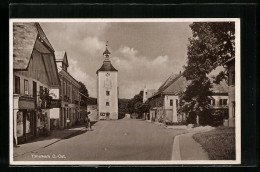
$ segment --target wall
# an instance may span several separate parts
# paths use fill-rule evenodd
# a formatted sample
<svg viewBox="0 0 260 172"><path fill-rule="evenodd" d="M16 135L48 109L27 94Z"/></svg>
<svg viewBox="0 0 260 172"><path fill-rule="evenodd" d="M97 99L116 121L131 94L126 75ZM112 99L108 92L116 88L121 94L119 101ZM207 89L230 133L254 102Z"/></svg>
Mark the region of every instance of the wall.
<svg viewBox="0 0 260 172"><path fill-rule="evenodd" d="M98 74L98 113L105 113L109 112L110 114L110 119L118 119L118 84L117 80L118 76L118 73L113 71L99 71ZM106 88L105 86L105 82L106 78L107 78L106 73L110 73L110 76L108 77L110 80L111 86L110 88ZM110 94L108 97L106 94L107 89L109 92L110 90ZM109 102L109 106L106 106L106 102Z"/></svg>
<svg viewBox="0 0 260 172"><path fill-rule="evenodd" d="M179 105L179 100L178 96L174 95L165 95L164 101L165 109L167 112L167 116L170 116L171 111L172 113L172 119L171 117L172 122L178 122L177 104L177 102L176 104L177 100ZM173 104L171 107L170 104L170 100L173 100Z"/></svg>

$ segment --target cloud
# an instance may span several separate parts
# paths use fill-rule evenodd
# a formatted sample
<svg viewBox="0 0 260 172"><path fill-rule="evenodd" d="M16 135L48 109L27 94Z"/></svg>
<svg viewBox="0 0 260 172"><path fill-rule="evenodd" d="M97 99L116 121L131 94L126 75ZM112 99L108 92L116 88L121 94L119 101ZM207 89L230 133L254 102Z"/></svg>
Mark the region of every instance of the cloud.
<svg viewBox="0 0 260 172"><path fill-rule="evenodd" d="M159 56L152 61L152 65L160 65L166 63L168 60L168 56L166 55L164 56Z"/></svg>
<svg viewBox="0 0 260 172"><path fill-rule="evenodd" d="M68 72L78 81L80 81L85 84L88 90L91 97L96 97L96 87L97 87L96 83L96 79L92 77L82 70L78 65L78 61L75 60L71 58L67 60L69 61L69 63L70 67L69 65Z"/></svg>
<svg viewBox="0 0 260 172"><path fill-rule="evenodd" d="M112 57L112 63L119 71L119 81L120 91L119 93L120 97L125 97L130 98L139 93L139 91L143 89L145 85L149 88L157 89L164 81L169 75L176 71L177 72L173 59L170 59L168 55L162 55L155 57L151 57L149 58L139 53L138 49L131 48L127 46L122 46L115 52L116 56Z"/></svg>
<svg viewBox="0 0 260 172"><path fill-rule="evenodd" d="M83 41L78 42L78 45L80 45L80 47L91 55L97 55L99 51L103 50L104 48L105 43L104 41L100 41L97 37L87 37L82 40Z"/></svg>

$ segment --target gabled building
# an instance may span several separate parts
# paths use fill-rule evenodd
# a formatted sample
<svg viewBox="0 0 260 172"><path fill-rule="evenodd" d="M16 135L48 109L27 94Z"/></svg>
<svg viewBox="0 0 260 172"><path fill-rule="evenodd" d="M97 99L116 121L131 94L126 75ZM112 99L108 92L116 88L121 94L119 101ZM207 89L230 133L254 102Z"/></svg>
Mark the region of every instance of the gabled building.
<svg viewBox="0 0 260 172"><path fill-rule="evenodd" d="M179 94L184 91L185 91L189 83L186 79L182 74L178 74L180 75L171 75L160 87L156 93L151 96L148 100L149 103L151 107L150 110L150 118L152 121L163 122L181 122L186 120L186 116L183 114L178 114L179 102ZM213 89L212 87L213 94L209 95L212 100L212 108L227 108L228 102L228 93L227 95L228 89L227 84L223 83L222 81L219 85L213 84Z"/></svg>
<svg viewBox="0 0 260 172"><path fill-rule="evenodd" d="M59 90L59 95L61 102L61 107L56 110L52 115L52 118L57 119L58 119L59 127L60 129L68 128L72 126L77 122L80 117L79 93L80 84L78 82L74 77L70 75L67 69L69 66L67 54L65 51L57 51L56 53L55 51L56 62L58 70L60 83L61 83L61 86Z"/></svg>
<svg viewBox="0 0 260 172"><path fill-rule="evenodd" d="M49 90L52 89L59 89L60 84L57 67L56 68L55 60L54 49L42 29L39 23L14 23L13 26L13 120L14 138L15 142L19 144L27 141L39 135L44 134L50 130L50 118L51 100Z"/></svg>

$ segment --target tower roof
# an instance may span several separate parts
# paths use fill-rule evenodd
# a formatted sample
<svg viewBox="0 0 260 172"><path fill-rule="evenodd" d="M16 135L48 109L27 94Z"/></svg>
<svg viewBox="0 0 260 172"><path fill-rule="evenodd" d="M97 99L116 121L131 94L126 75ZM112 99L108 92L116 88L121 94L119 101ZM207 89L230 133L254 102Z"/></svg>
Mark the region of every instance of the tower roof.
<svg viewBox="0 0 260 172"><path fill-rule="evenodd" d="M103 54L104 55L106 55L111 54L106 46L106 49Z"/></svg>
<svg viewBox="0 0 260 172"><path fill-rule="evenodd" d="M110 61L104 61L104 62L100 69L96 71L98 72L95 73L98 73L100 71L118 71L118 70L114 68Z"/></svg>

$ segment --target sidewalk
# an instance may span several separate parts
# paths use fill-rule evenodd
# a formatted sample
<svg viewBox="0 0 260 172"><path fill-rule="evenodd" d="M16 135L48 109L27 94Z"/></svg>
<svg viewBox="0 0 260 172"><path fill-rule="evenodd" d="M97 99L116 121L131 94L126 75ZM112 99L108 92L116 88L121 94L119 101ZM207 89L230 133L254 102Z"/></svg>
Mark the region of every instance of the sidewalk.
<svg viewBox="0 0 260 172"><path fill-rule="evenodd" d="M86 129L84 124L82 125L76 126L72 128L63 130L54 130L52 131L50 136L46 137L40 137L35 139L30 142L23 144L19 145L19 147L14 147L13 150L14 157L15 157L31 152L36 151L39 149L46 147L59 141L63 139L65 139L69 137L73 137L75 134L79 134L82 132L86 132Z"/></svg>
<svg viewBox="0 0 260 172"><path fill-rule="evenodd" d="M179 135L174 138L173 149L172 156L172 160L209 160L207 152L202 148L200 144L195 141L192 137L195 133L205 132L209 131L213 129L212 127L197 127L193 129L188 129L189 133Z"/></svg>

